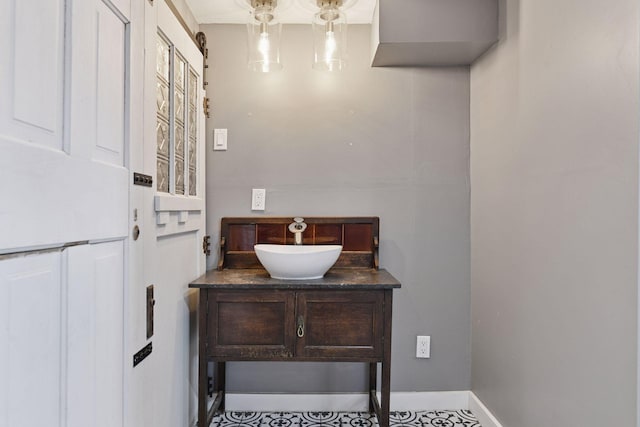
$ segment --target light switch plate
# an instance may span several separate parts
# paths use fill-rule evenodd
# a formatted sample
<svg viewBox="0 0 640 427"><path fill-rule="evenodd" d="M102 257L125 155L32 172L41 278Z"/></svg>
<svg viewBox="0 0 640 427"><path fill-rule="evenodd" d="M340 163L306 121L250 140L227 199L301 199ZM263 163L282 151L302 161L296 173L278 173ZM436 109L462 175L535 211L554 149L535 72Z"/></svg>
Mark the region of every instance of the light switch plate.
<svg viewBox="0 0 640 427"><path fill-rule="evenodd" d="M227 150L227 137L228 133L227 129L214 129L214 133L213 150L216 151L223 151Z"/></svg>

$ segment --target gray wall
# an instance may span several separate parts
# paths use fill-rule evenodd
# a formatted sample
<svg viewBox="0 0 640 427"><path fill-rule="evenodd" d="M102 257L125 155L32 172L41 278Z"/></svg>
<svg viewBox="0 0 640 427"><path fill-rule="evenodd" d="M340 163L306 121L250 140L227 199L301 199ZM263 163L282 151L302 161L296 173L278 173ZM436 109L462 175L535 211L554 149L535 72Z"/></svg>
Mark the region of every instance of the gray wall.
<svg viewBox="0 0 640 427"><path fill-rule="evenodd" d="M638 35L638 1L601 2L537 0L508 0L501 3L501 42L471 68L471 183L472 359L472 389L506 427L573 426L636 426L637 263L638 181Z"/></svg>
<svg viewBox="0 0 640 427"><path fill-rule="evenodd" d="M256 215L250 211L251 188L267 188L266 215L295 216L378 215L381 219L380 263L404 284L395 294L392 366L392 389L401 391L466 390L470 388L469 201L468 159L469 68L441 69L373 69L369 67L370 26L350 26L350 68L344 74L325 74L311 69L311 29L305 25L285 25L283 39L284 71L265 75L246 72L245 26L239 25L204 25L209 44L209 92L213 117L207 121L207 227L215 243L219 237L220 217ZM360 364L262 364L234 363L229 365L228 386L232 392L348 391L364 391L365 367ZM415 337L419 334L432 335L432 359L415 359ZM229 151L211 152L213 127L229 129ZM212 256L209 265L213 267L216 256Z"/></svg>

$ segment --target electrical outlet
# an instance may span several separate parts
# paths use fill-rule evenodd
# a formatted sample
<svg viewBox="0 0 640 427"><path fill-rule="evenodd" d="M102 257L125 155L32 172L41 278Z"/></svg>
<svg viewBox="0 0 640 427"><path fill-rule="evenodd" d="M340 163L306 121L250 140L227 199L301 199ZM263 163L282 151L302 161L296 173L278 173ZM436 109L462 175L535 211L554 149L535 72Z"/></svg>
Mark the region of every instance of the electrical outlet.
<svg viewBox="0 0 640 427"><path fill-rule="evenodd" d="M266 202L266 189L252 189L252 202L251 209L255 211L264 211Z"/></svg>
<svg viewBox="0 0 640 427"><path fill-rule="evenodd" d="M431 336L417 336L416 353L416 358L430 358L430 346Z"/></svg>

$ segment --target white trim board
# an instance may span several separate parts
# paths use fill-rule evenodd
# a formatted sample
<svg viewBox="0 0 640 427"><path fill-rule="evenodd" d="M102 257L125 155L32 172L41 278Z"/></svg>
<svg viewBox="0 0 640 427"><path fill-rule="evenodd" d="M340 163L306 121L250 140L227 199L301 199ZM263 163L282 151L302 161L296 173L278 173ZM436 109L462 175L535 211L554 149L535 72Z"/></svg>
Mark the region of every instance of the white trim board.
<svg viewBox="0 0 640 427"><path fill-rule="evenodd" d="M497 419L471 390L469 393L468 409L473 413L480 423L482 427L503 427L501 423Z"/></svg>
<svg viewBox="0 0 640 427"><path fill-rule="evenodd" d="M254 411L273 412L284 411L297 412L320 411L351 412L359 412L368 411L368 393L286 394L226 394L225 408L230 411ZM469 391L447 391L445 392L397 392L391 393L391 410L400 411L462 409L468 409ZM377 397L380 399L380 392Z"/></svg>
<svg viewBox="0 0 640 427"><path fill-rule="evenodd" d="M282 411L295 412L322 411L351 412L368 411L368 395L364 393L310 394L248 394L228 393L225 397L225 406L227 411L251 411L274 412ZM463 391L424 392L392 392L390 406L392 411L417 411L470 409L478 419L483 427L503 427L473 392L465 390Z"/></svg>

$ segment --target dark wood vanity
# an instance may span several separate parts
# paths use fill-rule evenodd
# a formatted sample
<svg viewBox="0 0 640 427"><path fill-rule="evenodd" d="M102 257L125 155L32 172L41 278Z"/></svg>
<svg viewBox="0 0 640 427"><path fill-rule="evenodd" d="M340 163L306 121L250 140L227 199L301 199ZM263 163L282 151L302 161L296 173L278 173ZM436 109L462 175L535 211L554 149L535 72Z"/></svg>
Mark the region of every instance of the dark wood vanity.
<svg viewBox="0 0 640 427"><path fill-rule="evenodd" d="M221 240L219 269L207 273L190 284L191 288L199 288L199 381L198 426L208 426L217 411L224 411L225 397L225 361L309 361L362 362L369 363L369 410L376 413L381 427L389 427L390 364L392 308L392 291L401 285L388 271L377 269L378 217L349 218L305 218L308 229L304 244L343 244L343 251L335 266L322 279L304 280L275 280L259 265L252 246L257 243L289 243L293 238L286 229L292 218L223 218ZM207 412L208 363L214 363L214 391L216 395L212 408ZM382 363L381 400L377 399L377 363Z"/></svg>

